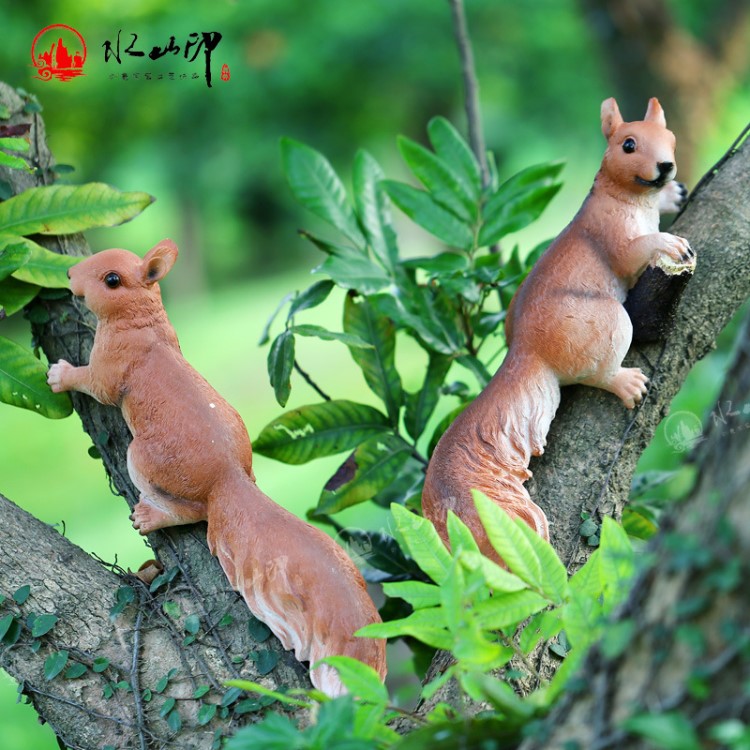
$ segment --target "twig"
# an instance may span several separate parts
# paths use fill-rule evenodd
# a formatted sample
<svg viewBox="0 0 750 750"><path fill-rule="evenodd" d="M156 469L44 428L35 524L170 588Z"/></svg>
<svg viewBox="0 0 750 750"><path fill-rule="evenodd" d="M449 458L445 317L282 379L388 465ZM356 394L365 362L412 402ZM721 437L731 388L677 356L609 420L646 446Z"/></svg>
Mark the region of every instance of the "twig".
<svg viewBox="0 0 750 750"><path fill-rule="evenodd" d="M475 70L474 59L471 42L468 32L463 0L449 0L453 21L454 31L461 61L462 75L465 92L465 103L468 125L470 145L480 165L483 187L489 186L490 176L482 127L479 103L479 85Z"/></svg>
<svg viewBox="0 0 750 750"><path fill-rule="evenodd" d="M294 361L294 368L313 389L326 401L332 401L331 397L324 392L312 379L307 372L303 370L296 359Z"/></svg>

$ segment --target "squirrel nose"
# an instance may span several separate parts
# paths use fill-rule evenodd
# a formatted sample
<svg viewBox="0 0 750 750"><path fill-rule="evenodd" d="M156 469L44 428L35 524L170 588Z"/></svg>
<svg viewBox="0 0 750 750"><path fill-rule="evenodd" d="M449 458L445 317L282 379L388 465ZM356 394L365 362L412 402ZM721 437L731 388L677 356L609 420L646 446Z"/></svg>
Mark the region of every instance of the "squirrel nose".
<svg viewBox="0 0 750 750"><path fill-rule="evenodd" d="M667 161L668 162L659 162L657 165L661 176L662 175L666 174L672 170L675 163Z"/></svg>

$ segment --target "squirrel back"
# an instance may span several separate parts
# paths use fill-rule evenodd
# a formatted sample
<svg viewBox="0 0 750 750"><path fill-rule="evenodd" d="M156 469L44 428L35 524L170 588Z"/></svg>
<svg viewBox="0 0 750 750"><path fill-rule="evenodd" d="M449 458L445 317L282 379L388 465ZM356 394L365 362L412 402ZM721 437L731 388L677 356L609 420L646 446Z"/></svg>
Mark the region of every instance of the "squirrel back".
<svg viewBox="0 0 750 750"><path fill-rule="evenodd" d="M385 640L354 637L356 629L381 620L358 570L340 547L330 537L277 505L257 488L253 474L251 444L242 418L184 358L163 306L158 283L177 260L177 247L166 239L147 252L143 260L127 250L105 250L70 268L71 289L97 316L98 324L88 366L75 367L62 360L50 368L48 380L54 391L79 390L102 402L120 407L133 436L128 452L128 473L141 494L130 518L142 535L169 526L207 520L210 549L216 554L232 586L241 593L253 614L265 622L286 648L293 648L298 658L314 663L325 656L346 655L361 659L385 678ZM332 696L345 692L336 671L324 665L311 671L312 684Z"/></svg>
<svg viewBox="0 0 750 750"><path fill-rule="evenodd" d="M659 231L659 212L677 211L687 192L675 181L674 139L657 99L650 99L644 121L624 122L614 99L604 101L601 110L602 130L608 145L593 186L578 213L537 262L514 296L506 317L507 354L503 364L479 397L460 414L441 438L429 462L423 496L423 509L447 545L446 516L450 509L469 525L485 554L496 557L478 519L470 491L478 488L513 516L520 517L545 538L549 535L545 513L531 500L523 484L531 475L527 468L531 455L540 455L559 400L559 386L578 383L611 391L631 410L644 397L648 380L639 368L621 367L632 338L632 325L623 307L627 293L648 266L658 264L674 273L692 269L696 257L685 239Z"/></svg>

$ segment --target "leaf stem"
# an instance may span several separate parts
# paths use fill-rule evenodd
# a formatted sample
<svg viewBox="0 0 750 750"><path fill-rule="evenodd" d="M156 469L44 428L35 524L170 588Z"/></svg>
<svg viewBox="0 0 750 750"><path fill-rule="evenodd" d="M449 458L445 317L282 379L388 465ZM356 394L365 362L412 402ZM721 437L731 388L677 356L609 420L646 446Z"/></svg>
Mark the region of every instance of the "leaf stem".
<svg viewBox="0 0 750 750"><path fill-rule="evenodd" d="M294 361L294 368L311 387L326 401L332 401L331 397L326 393L315 383L307 372L301 367L296 359Z"/></svg>

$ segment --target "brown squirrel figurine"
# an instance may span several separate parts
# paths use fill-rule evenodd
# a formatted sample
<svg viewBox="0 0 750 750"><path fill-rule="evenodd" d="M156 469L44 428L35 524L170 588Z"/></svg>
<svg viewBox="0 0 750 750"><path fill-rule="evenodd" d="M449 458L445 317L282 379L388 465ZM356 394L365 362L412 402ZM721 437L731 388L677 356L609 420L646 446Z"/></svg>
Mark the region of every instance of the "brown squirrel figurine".
<svg viewBox="0 0 750 750"><path fill-rule="evenodd" d="M579 383L613 392L629 410L642 400L648 380L640 369L620 366L631 344L633 328L623 305L628 291L649 265L658 265L671 273L690 272L696 259L686 239L659 230L659 213L677 211L688 192L675 180L675 136L667 129L664 113L656 97L650 99L644 121L624 122L614 98L603 101L600 120L608 146L594 184L577 215L545 252L519 288L509 308L505 324L508 352L502 366L477 398L454 421L438 443L429 462L422 499L424 513L448 545L446 518L451 509L470 527L484 554L497 559L478 517L470 490L479 489L512 516L520 518L539 534L548 539L548 524L544 512L532 501L523 483L531 476L528 467L532 455L542 455L549 428L560 401L560 386Z"/></svg>
<svg viewBox="0 0 750 750"><path fill-rule="evenodd" d="M54 392L74 390L89 394L99 402L120 407L133 436L127 455L128 473L141 494L131 516L134 526L144 535L161 528L207 520L209 549L217 556L233 588L241 592L249 608L299 660L314 663L325 656L346 655L362 660L385 678L385 640L354 637L358 628L381 620L356 566L332 539L270 500L256 485L252 467L252 448L242 417L185 360L162 303L159 283L177 259L177 246L170 240L163 240L142 258L121 248L101 251L70 269L71 290L97 315L98 323L88 366L75 367L63 360L51 366L47 379ZM326 664L311 670L312 684L333 697L345 691L336 671Z"/></svg>

